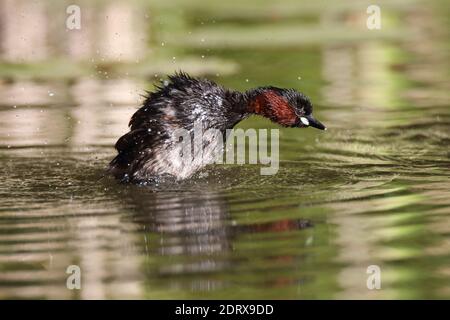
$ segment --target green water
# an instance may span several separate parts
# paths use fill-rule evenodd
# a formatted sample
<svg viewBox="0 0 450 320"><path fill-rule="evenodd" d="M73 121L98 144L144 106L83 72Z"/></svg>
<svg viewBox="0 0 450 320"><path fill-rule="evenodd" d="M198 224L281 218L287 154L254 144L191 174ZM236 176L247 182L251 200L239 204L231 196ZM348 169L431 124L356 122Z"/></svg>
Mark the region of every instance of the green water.
<svg viewBox="0 0 450 320"><path fill-rule="evenodd" d="M292 6L280 6L280 18L266 19L271 13L256 9L254 17L236 7L202 7L193 1L187 18L177 32L149 41L148 47L166 40L157 62L113 67L82 71L72 64L56 79L48 77L53 63L4 64L0 71L0 178L0 298L54 298L75 299L108 298L170 299L175 298L293 299L344 298L371 299L450 298L450 126L448 34L447 2L437 2L434 8L420 2L399 2L387 14L385 30L378 36L364 36L364 27L353 37L325 28L326 37L302 41L303 28L316 30L320 14L311 8L300 24ZM186 67L225 85L242 91L262 84L297 88L312 98L316 117L329 127L327 132L311 129L280 129L280 171L274 176L260 176L259 165L212 166L188 181L154 190L142 187L120 185L110 178L101 178L107 164L115 154L113 143L126 131L129 117L139 105L140 95L159 77L143 71L149 64L154 71ZM76 265L81 267L82 290L66 289L67 266ZM367 289L367 268L374 264L381 268L381 290ZM211 45L194 42L197 34L218 37L229 29L245 32L242 42L238 31L222 36L230 42L211 41ZM238 125L243 128L279 128L267 120L253 117ZM259 30L291 30L282 41ZM160 19L182 19L162 5ZM252 44L247 42L248 30L256 30ZM176 47L170 40L186 39ZM337 23L345 19L337 14Z"/></svg>

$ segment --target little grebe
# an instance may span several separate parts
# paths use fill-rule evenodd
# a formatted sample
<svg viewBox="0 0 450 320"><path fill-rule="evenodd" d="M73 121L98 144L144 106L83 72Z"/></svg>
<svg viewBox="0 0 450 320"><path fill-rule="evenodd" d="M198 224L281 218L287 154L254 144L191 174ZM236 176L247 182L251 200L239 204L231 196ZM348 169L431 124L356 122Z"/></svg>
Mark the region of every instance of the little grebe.
<svg viewBox="0 0 450 320"><path fill-rule="evenodd" d="M158 91L149 93L142 107L134 113L129 123L130 131L121 137L115 145L118 155L111 161L108 171L123 182L145 183L157 180L160 176L171 176L178 180L187 178L215 159L213 152L214 146L208 146L208 141L204 142L203 161L192 162L188 167L179 161L179 136L174 136L173 131L181 128L192 132L196 121L201 121L204 129L214 128L223 132L234 127L237 123L250 115L255 114L263 116L285 127L314 127L325 131L325 126L312 117L312 105L309 98L293 89L283 89L270 86L256 88L243 93L226 89L209 80L193 78L185 73L179 72L157 87Z"/></svg>

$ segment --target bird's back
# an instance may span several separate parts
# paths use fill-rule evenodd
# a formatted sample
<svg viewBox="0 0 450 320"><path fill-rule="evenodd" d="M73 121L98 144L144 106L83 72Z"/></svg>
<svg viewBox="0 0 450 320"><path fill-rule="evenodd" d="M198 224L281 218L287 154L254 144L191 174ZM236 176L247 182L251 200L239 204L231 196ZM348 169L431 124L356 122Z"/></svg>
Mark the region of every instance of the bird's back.
<svg viewBox="0 0 450 320"><path fill-rule="evenodd" d="M118 140L115 146L118 152L116 157L110 164L110 171L115 177L125 181L147 181L152 177L168 174L181 179L188 177L203 166L203 163L193 162L188 165L180 161L180 143L174 133L179 129L186 130L192 134L195 124L201 123L203 130L213 128L222 131L233 126L237 122L242 119L242 115L233 111L236 103L233 99L237 93L227 90L211 81L193 78L182 72L174 75L157 87L157 91L149 93L143 105L132 117L129 124L131 130Z"/></svg>

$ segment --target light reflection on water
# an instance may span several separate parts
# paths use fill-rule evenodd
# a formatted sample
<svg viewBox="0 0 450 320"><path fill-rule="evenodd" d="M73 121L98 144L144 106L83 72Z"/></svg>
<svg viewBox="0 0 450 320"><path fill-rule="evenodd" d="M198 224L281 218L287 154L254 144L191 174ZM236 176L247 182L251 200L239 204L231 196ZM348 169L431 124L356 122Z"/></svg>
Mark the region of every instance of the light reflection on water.
<svg viewBox="0 0 450 320"><path fill-rule="evenodd" d="M83 76L69 82L16 79L0 83L0 238L0 298L324 298L448 298L450 232L449 169L450 120L447 71L448 62L439 49L442 40L423 32L425 22L412 25L414 38L400 43L372 41L335 45L327 43L295 49L257 50L241 49L218 50L215 54L220 58L239 61L241 68L235 75L215 77L220 83L243 90L250 86L270 84L300 88L313 98L318 116L330 128L327 133L310 130L283 129L280 136L281 168L276 176L260 176L257 166L212 166L194 179L180 184L163 186L156 190L119 184L102 174L105 167L114 154L113 143L127 128L128 119L142 99L139 95L149 86L148 77L101 78ZM83 290L71 291L65 288L66 267L71 264L81 265ZM380 265L382 272L382 291L366 290L367 266ZM243 122L242 127L276 127L266 121L255 118ZM2 51L3 60L12 53ZM406 14L406 22L416 14Z"/></svg>

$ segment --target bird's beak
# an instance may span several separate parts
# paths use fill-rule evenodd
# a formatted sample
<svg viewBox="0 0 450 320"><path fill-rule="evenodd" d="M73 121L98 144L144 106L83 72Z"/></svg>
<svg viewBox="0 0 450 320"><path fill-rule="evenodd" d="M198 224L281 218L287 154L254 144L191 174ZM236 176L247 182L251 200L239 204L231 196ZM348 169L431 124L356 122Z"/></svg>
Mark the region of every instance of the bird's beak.
<svg viewBox="0 0 450 320"><path fill-rule="evenodd" d="M322 130L327 130L327 129L321 122L317 120L311 115L307 115L307 116L300 117L300 120L304 125L316 128Z"/></svg>

